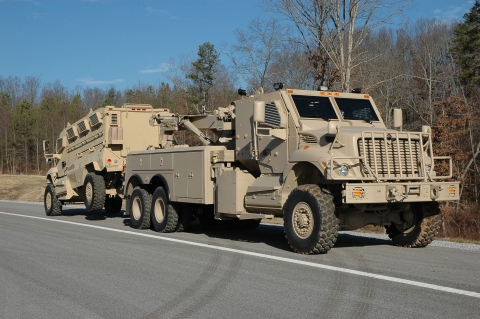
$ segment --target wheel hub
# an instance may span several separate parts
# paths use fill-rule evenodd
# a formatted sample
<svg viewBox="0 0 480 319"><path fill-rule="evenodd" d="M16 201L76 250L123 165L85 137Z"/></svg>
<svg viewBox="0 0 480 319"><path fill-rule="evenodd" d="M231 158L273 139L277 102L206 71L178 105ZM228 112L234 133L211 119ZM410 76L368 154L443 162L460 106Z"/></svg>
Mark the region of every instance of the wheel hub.
<svg viewBox="0 0 480 319"><path fill-rule="evenodd" d="M310 236L313 230L314 223L313 220L313 214L311 209L309 205L303 202L299 202L295 207L293 211L293 217L292 215L294 229L295 233L301 238L306 238Z"/></svg>
<svg viewBox="0 0 480 319"><path fill-rule="evenodd" d="M404 210L401 214L401 218L404 222L404 223L400 225L396 225L397 229L404 234L408 234L409 233L415 228L415 224L416 214L412 209Z"/></svg>
<svg viewBox="0 0 480 319"><path fill-rule="evenodd" d="M139 220L141 215L142 207L142 205L140 199L137 197L135 197L132 204L132 213L135 219L135 220Z"/></svg>
<svg viewBox="0 0 480 319"><path fill-rule="evenodd" d="M49 192L48 194L47 192L45 201L46 209L49 210L50 210L52 206L52 196Z"/></svg>
<svg viewBox="0 0 480 319"><path fill-rule="evenodd" d="M88 202L91 202L93 197L93 188L91 183L87 183L86 187L85 188L85 196Z"/></svg>
<svg viewBox="0 0 480 319"><path fill-rule="evenodd" d="M160 198L159 198L155 201L154 208L154 215L157 222L160 223L164 220L165 216L165 205L164 201Z"/></svg>

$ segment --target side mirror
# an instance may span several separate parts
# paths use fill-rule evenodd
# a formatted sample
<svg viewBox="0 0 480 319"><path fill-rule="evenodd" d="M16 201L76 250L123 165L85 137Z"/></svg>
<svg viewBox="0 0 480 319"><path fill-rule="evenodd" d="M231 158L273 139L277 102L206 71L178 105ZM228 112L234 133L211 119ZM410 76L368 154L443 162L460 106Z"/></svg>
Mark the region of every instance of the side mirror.
<svg viewBox="0 0 480 319"><path fill-rule="evenodd" d="M401 128L403 125L403 116L402 109L398 108L396 108L395 110L394 108L393 121L394 122L393 124L394 128Z"/></svg>
<svg viewBox="0 0 480 319"><path fill-rule="evenodd" d="M265 102L263 101L254 101L254 111L253 118L254 122L261 123L265 122Z"/></svg>
<svg viewBox="0 0 480 319"><path fill-rule="evenodd" d="M48 140L44 140L43 143L44 156L46 159L50 159L54 157L54 156L51 150L50 149L50 142Z"/></svg>
<svg viewBox="0 0 480 319"><path fill-rule="evenodd" d="M334 135L338 134L338 126L335 122L329 121L328 124L328 134Z"/></svg>
<svg viewBox="0 0 480 319"><path fill-rule="evenodd" d="M50 148L50 142L47 140L43 140L43 149L44 153L49 154L51 153Z"/></svg>

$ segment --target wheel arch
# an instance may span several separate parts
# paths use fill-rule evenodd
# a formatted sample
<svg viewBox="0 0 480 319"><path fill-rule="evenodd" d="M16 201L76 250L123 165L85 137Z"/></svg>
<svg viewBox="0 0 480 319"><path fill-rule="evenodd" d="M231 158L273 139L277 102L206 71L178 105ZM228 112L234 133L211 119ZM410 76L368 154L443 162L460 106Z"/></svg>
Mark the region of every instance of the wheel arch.
<svg viewBox="0 0 480 319"><path fill-rule="evenodd" d="M164 190L167 197L167 200L170 201L170 192L167 181L166 181L165 177L161 174L157 174L150 179L150 183L153 187L153 189L155 189L161 186Z"/></svg>
<svg viewBox="0 0 480 319"><path fill-rule="evenodd" d="M130 176L129 180L127 181L125 189L125 194L124 192L125 198L131 197L130 196L135 188L136 187L142 185L143 185L143 181L141 177L137 174L133 174L135 175Z"/></svg>
<svg viewBox="0 0 480 319"><path fill-rule="evenodd" d="M283 180L282 195L282 208L285 203L290 193L297 187L301 185L308 184L320 184L324 178L318 166L310 162L300 162L296 163L292 163L290 167L285 170L283 176L285 176Z"/></svg>
<svg viewBox="0 0 480 319"><path fill-rule="evenodd" d="M166 194L168 200L170 200L170 191L167 182L165 178L162 174L157 174L153 176L150 180L148 184L144 184L142 176L135 174L131 176L126 184L125 192L125 196L128 197L132 194L134 187L141 186L147 188L153 192L156 188L161 186L164 190Z"/></svg>

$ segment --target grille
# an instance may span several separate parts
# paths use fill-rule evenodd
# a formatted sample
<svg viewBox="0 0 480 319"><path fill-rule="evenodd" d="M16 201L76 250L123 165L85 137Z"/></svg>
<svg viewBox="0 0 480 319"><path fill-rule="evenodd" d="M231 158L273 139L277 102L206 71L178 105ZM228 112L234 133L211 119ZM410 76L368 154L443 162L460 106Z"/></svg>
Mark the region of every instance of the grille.
<svg viewBox="0 0 480 319"><path fill-rule="evenodd" d="M389 140L382 138L368 139L364 138L358 140L359 155L365 158L366 162L377 176L381 178L420 177L420 164L421 153L420 142L417 140L399 139ZM366 166L364 166L364 173L368 176L371 176Z"/></svg>
<svg viewBox="0 0 480 319"><path fill-rule="evenodd" d="M315 144L317 143L317 138L315 136L304 134L300 134L300 143Z"/></svg>
<svg viewBox="0 0 480 319"><path fill-rule="evenodd" d="M100 122L96 113L92 115L88 118L90 118L90 122L92 127L98 125Z"/></svg>
<svg viewBox="0 0 480 319"><path fill-rule="evenodd" d="M274 127L280 127L281 121L280 115L277 108L274 104L266 104L265 109L265 122L263 123Z"/></svg>

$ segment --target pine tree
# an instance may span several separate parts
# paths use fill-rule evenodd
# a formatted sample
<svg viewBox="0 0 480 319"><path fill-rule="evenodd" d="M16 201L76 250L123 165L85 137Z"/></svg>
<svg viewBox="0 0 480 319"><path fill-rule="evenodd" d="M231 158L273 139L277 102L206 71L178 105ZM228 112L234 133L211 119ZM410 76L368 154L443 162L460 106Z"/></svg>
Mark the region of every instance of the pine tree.
<svg viewBox="0 0 480 319"><path fill-rule="evenodd" d="M198 54L198 59L192 63L192 71L186 75L186 78L192 80L194 85L192 88L191 102L195 104L202 103L202 111L204 111L209 97L209 91L212 86L215 79L216 68L220 62L219 57L219 53L215 50L214 45L208 42L206 42L199 46Z"/></svg>
<svg viewBox="0 0 480 319"><path fill-rule="evenodd" d="M455 36L453 40L454 44L452 50L456 61L461 68L460 79L462 83L471 88L480 85L480 59L478 58L480 54L480 0L476 0L475 3L470 11L464 15L464 21L457 26L455 30Z"/></svg>

